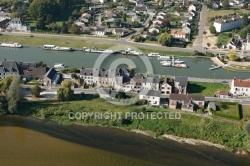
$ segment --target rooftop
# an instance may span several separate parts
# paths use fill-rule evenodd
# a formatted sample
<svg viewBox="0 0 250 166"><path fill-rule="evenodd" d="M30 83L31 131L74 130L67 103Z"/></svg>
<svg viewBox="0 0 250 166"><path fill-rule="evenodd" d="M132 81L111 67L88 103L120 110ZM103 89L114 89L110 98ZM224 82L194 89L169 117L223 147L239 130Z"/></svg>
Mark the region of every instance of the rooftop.
<svg viewBox="0 0 250 166"><path fill-rule="evenodd" d="M234 86L241 87L250 87L250 78L245 80L238 79L234 79Z"/></svg>

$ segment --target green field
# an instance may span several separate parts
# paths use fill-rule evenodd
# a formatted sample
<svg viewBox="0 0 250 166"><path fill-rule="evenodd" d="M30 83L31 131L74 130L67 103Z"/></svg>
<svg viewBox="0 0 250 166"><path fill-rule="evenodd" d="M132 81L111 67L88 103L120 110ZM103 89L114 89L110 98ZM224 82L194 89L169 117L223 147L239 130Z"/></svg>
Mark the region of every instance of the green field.
<svg viewBox="0 0 250 166"><path fill-rule="evenodd" d="M189 82L188 85L188 93L193 94L191 93L202 94L206 96L213 96L217 91L222 90L229 90L229 86L228 84L216 83L212 83L196 82Z"/></svg>
<svg viewBox="0 0 250 166"><path fill-rule="evenodd" d="M238 14L250 13L250 12L249 10L241 9L236 10L238 9L232 10L215 10L209 9L211 10L207 11L207 17L209 17L222 16L235 13Z"/></svg>
<svg viewBox="0 0 250 166"><path fill-rule="evenodd" d="M87 39L78 40L70 39L55 38L41 37L37 37L34 33L34 37L24 36L4 35L0 37L0 42L16 42L22 45L27 46L42 46L45 44L50 44L62 46L66 46L81 49L79 48L86 47L95 47L104 49L109 48L110 48L115 45L110 43L101 42L101 40L100 38L100 42L94 41L90 41ZM73 35L72 38L74 37Z"/></svg>
<svg viewBox="0 0 250 166"><path fill-rule="evenodd" d="M221 102L216 102L216 104L218 108L218 110L214 112L214 115L223 117L231 119L239 120L240 118L239 114L239 110L235 107L239 106L235 103Z"/></svg>
<svg viewBox="0 0 250 166"><path fill-rule="evenodd" d="M31 102L25 102L22 108L25 113L41 119L47 119L62 123L63 124L71 124L73 123L89 125L99 125L107 127L118 127L128 131L135 129L139 129L145 131L151 131L151 135L159 138L165 133L187 138L191 138L204 140L224 145L230 149L237 147L248 148L246 137L246 133L242 130L238 128L238 121L230 120L231 121L225 120L219 117L213 118L212 117L208 118L180 111L176 111L181 113L181 119L133 119L126 119L123 115L121 119L96 119L88 117L78 120L69 120L69 113L82 112L132 112L142 112L147 113L160 111L169 112L173 112L173 110L159 108L145 107L132 105L130 106L119 106L108 103L101 99L89 99L91 98L80 101L62 102L51 101Z"/></svg>
<svg viewBox="0 0 250 166"><path fill-rule="evenodd" d="M230 38L229 36L228 38L228 33L221 33L218 38L218 43L221 43L222 45L226 45L228 42Z"/></svg>
<svg viewBox="0 0 250 166"><path fill-rule="evenodd" d="M243 115L243 117L250 117L250 106L248 105L242 105Z"/></svg>

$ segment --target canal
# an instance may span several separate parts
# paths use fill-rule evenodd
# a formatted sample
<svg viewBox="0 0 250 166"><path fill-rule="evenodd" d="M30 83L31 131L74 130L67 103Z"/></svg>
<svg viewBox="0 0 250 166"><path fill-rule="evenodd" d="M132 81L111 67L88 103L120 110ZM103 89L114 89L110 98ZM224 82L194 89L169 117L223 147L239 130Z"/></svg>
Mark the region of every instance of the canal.
<svg viewBox="0 0 250 166"><path fill-rule="evenodd" d="M124 63L136 67L136 71L143 73L147 72L157 74L167 75L182 76L194 77L203 78L212 78L231 79L235 77L243 79L250 77L250 73L244 72L239 72L229 71L224 69L208 70L212 67L213 63L210 59L198 58L180 57L180 59L185 61L189 68L184 69L171 67L163 67L156 58L151 58L136 56L124 56L119 54L115 55L104 55L89 53L84 53L80 51L69 52L51 51L43 50L42 48L34 47L26 47L21 49L9 48L0 48L0 60L2 61L5 59L9 60L13 60L25 62L34 62L43 61L52 67L56 63L63 63L68 66L89 68L96 67L110 68L115 62L120 64Z"/></svg>

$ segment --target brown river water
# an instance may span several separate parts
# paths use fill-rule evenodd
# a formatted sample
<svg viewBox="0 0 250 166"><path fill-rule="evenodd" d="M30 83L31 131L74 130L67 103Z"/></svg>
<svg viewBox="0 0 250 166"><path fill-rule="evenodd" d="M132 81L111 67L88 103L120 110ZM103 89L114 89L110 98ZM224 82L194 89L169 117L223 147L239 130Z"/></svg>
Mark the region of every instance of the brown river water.
<svg viewBox="0 0 250 166"><path fill-rule="evenodd" d="M53 166L57 165L64 166L126 166L153 166L182 165L191 166L200 165L204 166L229 165L237 165L241 166L250 164L250 157L237 156L229 152L212 147L188 145L179 143L169 140L160 140L149 137L112 128L94 127L87 127L74 125L68 126L63 126L50 121L43 121L28 117L14 116L0 116L0 166L11 166L15 165L22 166L35 165Z"/></svg>

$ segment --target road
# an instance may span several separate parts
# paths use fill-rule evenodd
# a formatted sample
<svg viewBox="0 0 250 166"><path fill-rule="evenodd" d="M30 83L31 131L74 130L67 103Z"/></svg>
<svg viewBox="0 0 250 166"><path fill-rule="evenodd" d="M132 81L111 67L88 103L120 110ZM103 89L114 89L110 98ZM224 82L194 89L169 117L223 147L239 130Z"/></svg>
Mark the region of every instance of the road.
<svg viewBox="0 0 250 166"><path fill-rule="evenodd" d="M200 17L198 31L198 35L197 35L193 45L194 45L194 47L198 50L200 50L203 46L203 33L205 29L206 15L207 11L207 7L204 5L203 5L200 13Z"/></svg>

